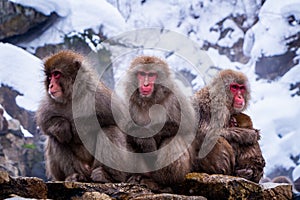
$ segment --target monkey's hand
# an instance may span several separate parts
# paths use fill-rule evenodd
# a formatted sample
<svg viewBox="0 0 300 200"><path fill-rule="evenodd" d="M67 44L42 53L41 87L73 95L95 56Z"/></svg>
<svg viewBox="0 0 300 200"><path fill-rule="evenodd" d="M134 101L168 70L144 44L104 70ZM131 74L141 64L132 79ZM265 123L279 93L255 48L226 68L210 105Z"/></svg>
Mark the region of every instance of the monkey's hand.
<svg viewBox="0 0 300 200"><path fill-rule="evenodd" d="M258 139L258 135L256 130L244 128L232 127L231 128L227 128L222 130L221 136L228 140L229 143L234 142L243 145L251 145L257 141Z"/></svg>
<svg viewBox="0 0 300 200"><path fill-rule="evenodd" d="M252 169L238 169L240 170L236 170L236 175L238 176L246 179L251 180L252 176L253 178L253 174L254 174Z"/></svg>
<svg viewBox="0 0 300 200"><path fill-rule="evenodd" d="M43 128L45 132L45 134L55 137L60 143L69 143L72 138L72 133L71 126L70 122L66 119L62 117L53 117L46 122Z"/></svg>
<svg viewBox="0 0 300 200"><path fill-rule="evenodd" d="M237 121L235 117L232 117L230 118L229 127L238 127L238 125Z"/></svg>
<svg viewBox="0 0 300 200"><path fill-rule="evenodd" d="M106 173L102 166L100 166L96 168L92 171L91 177L92 181L96 182L105 183L113 182L109 175Z"/></svg>
<svg viewBox="0 0 300 200"><path fill-rule="evenodd" d="M65 181L71 182L75 182L79 181L82 182L88 181L87 180L83 174L75 173L72 174L67 177L66 177Z"/></svg>

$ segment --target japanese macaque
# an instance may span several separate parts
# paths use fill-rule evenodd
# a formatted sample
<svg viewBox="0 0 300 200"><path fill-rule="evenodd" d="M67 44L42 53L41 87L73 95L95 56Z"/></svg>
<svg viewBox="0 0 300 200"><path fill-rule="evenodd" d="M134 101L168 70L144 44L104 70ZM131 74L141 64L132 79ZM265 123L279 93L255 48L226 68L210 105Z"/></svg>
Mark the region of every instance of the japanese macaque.
<svg viewBox="0 0 300 200"><path fill-rule="evenodd" d="M45 59L44 64L45 79L44 82L46 91L46 95L41 102L36 115L37 123L44 134L48 135L47 143L45 151L46 169L47 175L54 180L65 181L96 181L100 182L115 181L124 181L123 173L115 173L121 176L110 176L110 169L102 165L99 161L95 160L94 155L99 136L99 132L100 126L110 140L114 143L126 143L126 139L115 125L115 121L110 107L111 101L111 91L95 77L96 72L91 68L84 56L72 51L61 51Z"/></svg>
<svg viewBox="0 0 300 200"><path fill-rule="evenodd" d="M8 129L8 123L5 117L4 116L4 111L0 106L0 133L7 133Z"/></svg>
<svg viewBox="0 0 300 200"><path fill-rule="evenodd" d="M263 175L263 169L265 165L265 161L262 155L262 154L258 141L256 141L251 145L241 145L237 143L232 143L231 145L233 146L235 153L236 156L235 171L234 175L236 175L258 183L262 177ZM259 130L253 128L253 124L251 118L247 115L243 113L236 113L231 116L230 125L230 127L237 127L251 129L256 131L258 135L258 139L260 139L260 137Z"/></svg>
<svg viewBox="0 0 300 200"><path fill-rule="evenodd" d="M244 128L253 129L253 124L251 119L250 116L247 115L243 113L238 113L231 115L230 123L230 127L239 127Z"/></svg>
<svg viewBox="0 0 300 200"><path fill-rule="evenodd" d="M150 177L154 182L163 185L170 185L183 181L186 174L191 172L191 164L194 154L190 145L195 136L196 124L195 113L190 100L183 95L176 85L169 68L166 62L154 56L139 56L133 60L127 74L125 90L128 103L130 118L132 119L127 128L127 140L134 152L145 154L144 160L150 172L141 174ZM152 157L147 155L153 153Z"/></svg>
<svg viewBox="0 0 300 200"><path fill-rule="evenodd" d="M199 124L196 143L197 158L195 159L194 166L194 171L204 172L212 174L216 173L219 174L234 175L246 178L253 181L258 182L262 176L265 163L258 144L259 134L257 130L252 128L252 123L251 119L240 113L246 109L248 105L250 97L250 89L247 77L242 73L231 70L222 70L212 81L212 83L202 89L195 94L193 99L195 107L199 114Z"/></svg>

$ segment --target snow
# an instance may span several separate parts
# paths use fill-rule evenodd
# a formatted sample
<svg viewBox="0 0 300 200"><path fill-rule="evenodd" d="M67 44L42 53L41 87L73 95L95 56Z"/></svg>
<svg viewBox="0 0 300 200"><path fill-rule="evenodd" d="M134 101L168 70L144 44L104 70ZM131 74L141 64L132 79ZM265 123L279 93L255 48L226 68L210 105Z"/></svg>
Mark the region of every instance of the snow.
<svg viewBox="0 0 300 200"><path fill-rule="evenodd" d="M295 16L298 21L300 20L300 4L299 0L288 0L284 1L272 0L268 0L262 7L259 14L259 20L257 24L252 27L249 31L253 32L253 37L256 39L254 43L246 41L246 43L252 43L251 56L255 58L261 57L261 55L269 56L272 55L279 55L285 53L287 50L285 43L286 43L285 38L286 39L293 35L297 34L300 30L300 25L298 24L292 25L288 23L288 16Z"/></svg>
<svg viewBox="0 0 300 200"><path fill-rule="evenodd" d="M121 15L116 8L104 0L91 0L87 1L77 0L67 0L63 1L53 0L38 1L18 0L13 0L28 6L29 6L41 11L41 8L43 8L42 13L48 14L55 11L59 14L62 18L47 30L39 37L32 41L28 42L21 43L20 46L28 47L28 50L34 51L37 47L42 46L46 44L55 44L62 43L64 39L65 35L70 34L74 31L82 31L86 29L90 28L98 32L99 29L102 29L104 34L112 36L112 35L117 34L125 30L126 26L124 18Z"/></svg>
<svg viewBox="0 0 300 200"><path fill-rule="evenodd" d="M18 105L28 110L36 110L39 102L43 93L42 81L43 81L42 61L21 48L15 46L7 43L0 43L0 58L1 62L0 67L0 84L4 84L12 87L23 95L17 97L16 101Z"/></svg>
<svg viewBox="0 0 300 200"><path fill-rule="evenodd" d="M108 37L114 37L130 30L153 27L169 29L183 35L200 46L206 41L226 47L231 47L239 38L244 38L244 54L252 57L250 62L246 64L230 61L225 55L220 55L217 50L210 48L205 54L203 60L209 60L213 65L242 71L248 76L252 89L252 98L247 112L252 118L254 127L261 130L261 137L260 144L267 164L265 169L266 173L271 172L273 168L280 165L287 168L296 166L289 157L293 155L298 155L300 151L299 147L300 123L299 96L291 97L296 91L290 91L290 84L300 81L300 65L298 65L276 81L270 82L263 80L258 80L254 72L254 61L263 55L267 56L278 55L287 52L286 39L300 32L300 25L296 23L289 23L287 17L294 16L299 22L300 18L300 0L267 0L259 11L259 21L244 34L240 27L236 26L228 16L246 12L248 18L243 27L250 26L254 20L255 9L257 0L245 1L204 1L192 0L190 4L183 0L162 1L158 0L145 1L143 4L139 1L125 1L109 0L110 4L104 0L89 0L85 1L77 0L62 1L54 0L35 1L27 0L10 0L34 8L47 15L54 12L61 16L60 20L51 27L42 35L31 42L20 44L25 48L34 50L38 47L47 44L55 44L63 42L64 35L90 28L97 30L102 29ZM39 59L18 47L8 44L0 43L0 83L6 83L25 95L17 98L17 103L24 108L31 110L36 110L39 101L43 93L41 63ZM197 61L192 61L174 54L167 58L167 62L177 71L186 68L193 69L195 63L201 70L191 70L198 77L193 81L194 88L200 89L207 81L204 76L205 68ZM120 77L135 55L143 53L166 56L166 51L157 50L153 52L149 51L142 52L138 50L129 52L130 49L116 53L113 48L114 65L121 66L116 72L116 77ZM224 19L226 20L222 29L229 28L233 29L220 41L220 28L216 24ZM190 48L184 40L177 38L176 43L183 48ZM183 53L173 43L173 39L166 42L178 52ZM199 56L193 48L187 54L192 58ZM300 172L299 165L295 171L295 176L299 176ZM156 38L156 35L149 35L149 42ZM300 55L300 49L296 53Z"/></svg>
<svg viewBox="0 0 300 200"><path fill-rule="evenodd" d="M293 180L293 181L297 180L300 176L300 165L298 166L294 169L292 174Z"/></svg>
<svg viewBox="0 0 300 200"><path fill-rule="evenodd" d="M27 130L23 128L25 127L21 126L20 125L21 131L24 135L26 137L33 137L33 135ZM5 110L1 104L0 105L0 109L1 107L4 111L4 115L3 115L8 122L13 119Z"/></svg>
<svg viewBox="0 0 300 200"><path fill-rule="evenodd" d="M294 167L295 165L290 158L291 155L299 155L299 139L300 127L297 119L300 117L300 110L298 109L300 101L300 97L291 98L289 88L289 84L279 81L275 83L270 83L263 81L252 81L251 84L253 89L252 96L252 104L248 112L252 117L255 128L261 129L261 140L260 142L262 150L266 160L266 166L265 171L270 172L275 166Z"/></svg>

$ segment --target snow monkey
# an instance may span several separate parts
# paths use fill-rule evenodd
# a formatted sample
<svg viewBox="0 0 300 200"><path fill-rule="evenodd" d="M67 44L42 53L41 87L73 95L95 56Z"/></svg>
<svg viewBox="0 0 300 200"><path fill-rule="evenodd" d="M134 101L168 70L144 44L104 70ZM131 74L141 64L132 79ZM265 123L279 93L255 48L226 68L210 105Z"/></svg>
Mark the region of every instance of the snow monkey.
<svg viewBox="0 0 300 200"><path fill-rule="evenodd" d="M234 175L236 175L258 183L262 177L263 175L263 170L265 165L265 161L262 155L262 154L258 141L254 141L253 145L241 145L238 143L233 143L231 144L235 152L236 158L235 171ZM258 139L260 139L260 135L259 130L253 128L253 124L251 118L247 115L243 113L236 113L231 116L230 125L230 127L237 127L251 129L256 131L258 135Z"/></svg>
<svg viewBox="0 0 300 200"><path fill-rule="evenodd" d="M111 91L95 77L95 72L88 63L86 58L82 55L73 51L68 50L66 51L61 51L45 59L44 64L44 69L45 77L44 82L46 94L39 106L36 116L38 126L41 128L42 132L48 136L45 152L46 167L47 175L54 180L65 181L95 181L99 182L120 181L124 181L126 175L120 172L114 173L115 171L103 165L93 157L99 130L91 123L93 114L90 112L94 107L96 114L96 120L106 134L108 138L119 145L126 145L126 139L117 127L110 107L111 103ZM89 100L95 98L95 105L90 105ZM74 112L82 114L77 116L79 119L74 119ZM75 126L75 121L81 122L81 127ZM82 138L78 132L79 128L84 133ZM89 145L84 145L83 138L87 144ZM76 85L76 79L79 79Z"/></svg>
<svg viewBox="0 0 300 200"><path fill-rule="evenodd" d="M196 122L194 110L190 100L184 96L180 90L176 85L175 80L172 78L169 66L164 60L154 56L139 56L133 60L127 72L125 90L130 116L132 122L127 131L127 140L135 152L140 153L146 153L157 152L150 160L145 159L146 165L151 169L156 168L148 173L144 173L145 176L149 175L154 182L163 185L169 186L183 181L187 173L191 172L192 162L195 153L193 152L190 144L195 134L196 127L194 125ZM161 168L157 167L162 165L167 162L168 164ZM165 146L167 151L162 151ZM137 134L144 134L143 136Z"/></svg>
<svg viewBox="0 0 300 200"><path fill-rule="evenodd" d="M222 70L212 81L209 85L195 93L193 100L195 106L199 113L199 124L196 144L197 157L194 163L194 170L199 172L214 173L239 176L257 182L262 178L265 162L258 143L259 135L259 131L253 128L251 118L241 112L247 108L250 98L250 86L247 78L243 73L231 70ZM214 145L207 153L203 155L208 145Z"/></svg>

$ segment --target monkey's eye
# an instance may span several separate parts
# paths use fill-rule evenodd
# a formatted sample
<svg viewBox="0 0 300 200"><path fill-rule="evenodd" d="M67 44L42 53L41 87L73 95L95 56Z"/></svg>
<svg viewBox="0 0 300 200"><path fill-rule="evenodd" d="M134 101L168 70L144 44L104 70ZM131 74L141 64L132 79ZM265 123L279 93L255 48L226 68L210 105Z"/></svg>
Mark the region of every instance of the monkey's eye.
<svg viewBox="0 0 300 200"><path fill-rule="evenodd" d="M59 71L53 71L51 74L51 78L58 79L60 78L61 74L61 72Z"/></svg>
<svg viewBox="0 0 300 200"><path fill-rule="evenodd" d="M153 72L148 73L148 76L151 77L151 78L156 76L157 74Z"/></svg>
<svg viewBox="0 0 300 200"><path fill-rule="evenodd" d="M236 92L239 88L239 86L237 84L233 83L231 84L230 85L230 89L232 92Z"/></svg>
<svg viewBox="0 0 300 200"><path fill-rule="evenodd" d="M243 86L241 86L238 88L242 91L245 91L246 90L245 86L241 85Z"/></svg>
<svg viewBox="0 0 300 200"><path fill-rule="evenodd" d="M230 83L230 88L231 92L235 93L234 94L238 92L243 93L241 94L245 93L246 89L245 85L243 84L232 83L231 85Z"/></svg>
<svg viewBox="0 0 300 200"><path fill-rule="evenodd" d="M143 76L143 77L147 75L148 74L142 71L139 71L138 74L139 76Z"/></svg>

